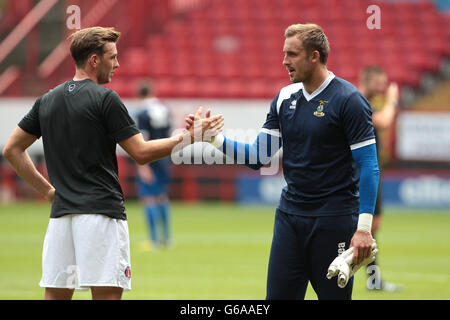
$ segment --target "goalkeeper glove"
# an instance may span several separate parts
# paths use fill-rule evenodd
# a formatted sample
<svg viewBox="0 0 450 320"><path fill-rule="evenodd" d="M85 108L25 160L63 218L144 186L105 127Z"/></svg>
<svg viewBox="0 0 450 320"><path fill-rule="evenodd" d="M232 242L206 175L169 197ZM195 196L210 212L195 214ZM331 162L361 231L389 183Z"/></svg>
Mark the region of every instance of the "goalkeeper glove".
<svg viewBox="0 0 450 320"><path fill-rule="evenodd" d="M354 248L352 247L343 252L342 254L335 258L328 268L328 272L326 276L329 279L337 275L337 283L340 288L344 288L347 284L350 278L363 266L367 265L375 260L378 251L375 240L372 246L372 251L369 257L364 260L359 264L353 264L353 252Z"/></svg>

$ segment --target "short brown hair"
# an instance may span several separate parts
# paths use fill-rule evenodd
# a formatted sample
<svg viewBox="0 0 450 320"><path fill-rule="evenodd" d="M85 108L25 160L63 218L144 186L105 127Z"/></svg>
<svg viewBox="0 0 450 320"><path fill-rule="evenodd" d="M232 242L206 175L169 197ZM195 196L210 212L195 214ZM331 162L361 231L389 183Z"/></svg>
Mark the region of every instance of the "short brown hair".
<svg viewBox="0 0 450 320"><path fill-rule="evenodd" d="M321 27L315 24L294 24L285 29L285 37L288 38L295 36L298 36L306 50L311 51L317 50L320 55L320 61L322 64L326 64L328 56L330 49L328 40Z"/></svg>
<svg viewBox="0 0 450 320"><path fill-rule="evenodd" d="M97 26L97 27L84 28L72 34L69 38L71 38L70 48L70 52L74 60L77 67L84 67L87 59L91 54L96 54L103 57L104 51L104 45L109 42L117 42L120 36L120 32L116 31L114 27L106 28Z"/></svg>

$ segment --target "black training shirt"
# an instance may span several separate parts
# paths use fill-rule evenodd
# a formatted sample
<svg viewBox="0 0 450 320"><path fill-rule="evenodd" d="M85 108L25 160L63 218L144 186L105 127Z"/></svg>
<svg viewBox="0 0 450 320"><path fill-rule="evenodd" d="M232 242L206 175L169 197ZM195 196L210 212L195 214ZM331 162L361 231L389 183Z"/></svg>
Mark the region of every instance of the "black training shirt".
<svg viewBox="0 0 450 320"><path fill-rule="evenodd" d="M94 82L89 79L79 81L68 81L58 86L36 100L32 109L18 124L23 130L39 138L42 137L47 168L50 180L56 191L50 217L56 218L69 214L102 214L112 218L126 219L123 193L119 183L116 153L116 144L121 141L139 133L138 129L117 93Z"/></svg>

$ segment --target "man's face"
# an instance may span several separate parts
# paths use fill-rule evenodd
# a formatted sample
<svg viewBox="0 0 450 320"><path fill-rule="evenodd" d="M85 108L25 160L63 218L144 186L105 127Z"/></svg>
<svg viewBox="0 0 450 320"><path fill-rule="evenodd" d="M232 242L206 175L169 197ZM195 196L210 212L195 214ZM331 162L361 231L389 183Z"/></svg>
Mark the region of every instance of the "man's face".
<svg viewBox="0 0 450 320"><path fill-rule="evenodd" d="M387 78L386 74L382 73L376 73L378 74L373 74L367 79L366 84L367 97L370 98L374 96L381 95L385 92L387 84Z"/></svg>
<svg viewBox="0 0 450 320"><path fill-rule="evenodd" d="M284 54L283 65L285 66L289 73L290 80L294 83L300 82L304 82L309 80L311 76L313 67L311 60L311 56L303 46L302 41L296 36L286 38L283 50Z"/></svg>
<svg viewBox="0 0 450 320"><path fill-rule="evenodd" d="M109 83L114 72L119 66L117 55L118 55L116 45L114 42L109 42L105 44L103 57L98 57L100 58L100 62L97 68L97 78L99 84L104 84Z"/></svg>

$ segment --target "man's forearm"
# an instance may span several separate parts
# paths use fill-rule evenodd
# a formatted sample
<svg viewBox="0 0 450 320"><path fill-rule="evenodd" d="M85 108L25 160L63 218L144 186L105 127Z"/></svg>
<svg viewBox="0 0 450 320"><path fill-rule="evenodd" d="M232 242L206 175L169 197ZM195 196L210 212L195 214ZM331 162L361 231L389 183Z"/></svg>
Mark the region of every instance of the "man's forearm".
<svg viewBox="0 0 450 320"><path fill-rule="evenodd" d="M50 191L54 188L50 182L37 170L31 159L26 151L18 150L13 150L6 154L5 155L6 159L11 163L17 174L29 184L38 192L47 198Z"/></svg>
<svg viewBox="0 0 450 320"><path fill-rule="evenodd" d="M252 169L256 170L269 163L272 157L281 147L281 138L278 133L268 132L268 130L261 130L253 143L246 143L233 140L220 135L216 136L210 143L217 148L227 156L233 159L236 164L243 164Z"/></svg>
<svg viewBox="0 0 450 320"><path fill-rule="evenodd" d="M360 170L360 181L359 185L360 201L360 209L359 213L369 213L373 215L376 201L379 179L379 170L377 158L376 144L374 143L351 151L354 159L355 159L356 163Z"/></svg>
<svg viewBox="0 0 450 320"><path fill-rule="evenodd" d="M167 138L144 141L141 140L141 145L139 149L133 156L136 162L141 165L161 159L170 155L175 152L180 150L191 143L191 137L189 133L181 133Z"/></svg>

